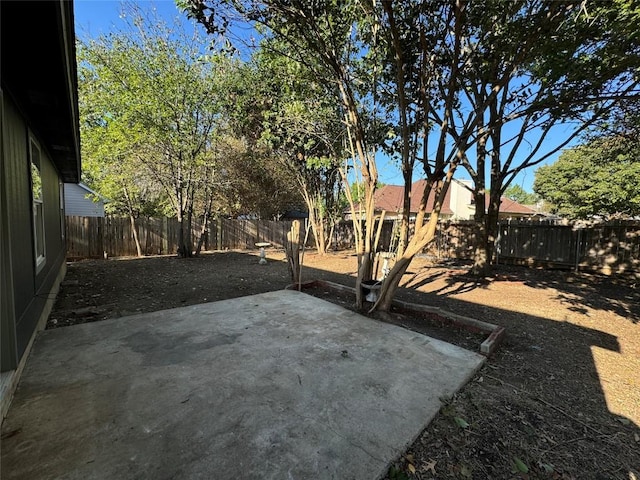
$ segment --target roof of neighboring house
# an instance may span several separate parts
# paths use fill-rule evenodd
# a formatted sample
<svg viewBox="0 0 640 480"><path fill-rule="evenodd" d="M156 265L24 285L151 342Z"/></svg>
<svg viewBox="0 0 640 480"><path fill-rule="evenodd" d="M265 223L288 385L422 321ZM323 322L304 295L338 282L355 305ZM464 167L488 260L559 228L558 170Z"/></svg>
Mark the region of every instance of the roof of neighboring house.
<svg viewBox="0 0 640 480"><path fill-rule="evenodd" d="M500 212L508 214L533 215L537 213L536 210L505 197L501 197ZM488 208L490 198L486 197L486 201L485 208Z"/></svg>
<svg viewBox="0 0 640 480"><path fill-rule="evenodd" d="M401 212L403 209L403 197L404 187L397 185L386 185L376 190L374 194L374 203L377 211L385 210L388 212ZM410 211L413 213L418 212L426 180L420 180L412 184L411 195L411 206ZM441 213L446 215L450 215L454 213L450 207L450 188L445 196ZM427 212L431 212L433 208L435 195L431 190L427 204Z"/></svg>
<svg viewBox="0 0 640 480"><path fill-rule="evenodd" d="M108 199L99 193L93 190L86 185L82 183L73 184L73 183L70 185L76 185L80 188L99 199L99 201L108 202Z"/></svg>
<svg viewBox="0 0 640 480"><path fill-rule="evenodd" d="M386 185L376 190L374 196L374 200L376 211L401 212L403 208L403 195L404 187L399 185ZM500 212L505 214L534 215L536 211L515 201L502 197L501 199ZM419 209L426 181L425 178L412 183L411 196L411 205L410 209L411 213L416 213ZM449 188L445 196L441 213L445 215L452 215L455 213L451 207L451 188ZM435 195L432 189L428 198L426 213L430 213L433 209ZM471 203L471 192L467 191L465 187L460 184L461 186L469 196L469 203ZM489 198L487 195L486 200L486 208L489 203Z"/></svg>

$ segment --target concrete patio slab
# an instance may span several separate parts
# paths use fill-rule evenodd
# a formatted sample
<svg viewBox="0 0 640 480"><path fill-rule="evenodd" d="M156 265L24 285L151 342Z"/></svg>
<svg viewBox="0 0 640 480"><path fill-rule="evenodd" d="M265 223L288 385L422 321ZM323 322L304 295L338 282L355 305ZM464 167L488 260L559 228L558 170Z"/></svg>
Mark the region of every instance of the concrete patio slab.
<svg viewBox="0 0 640 480"><path fill-rule="evenodd" d="M2 479L217 479L376 479L385 475L388 465L408 447L439 410L441 397L451 395L465 384L486 359L481 355L398 327L373 320L296 290L275 292L45 331L37 339L2 429L1 472Z"/></svg>

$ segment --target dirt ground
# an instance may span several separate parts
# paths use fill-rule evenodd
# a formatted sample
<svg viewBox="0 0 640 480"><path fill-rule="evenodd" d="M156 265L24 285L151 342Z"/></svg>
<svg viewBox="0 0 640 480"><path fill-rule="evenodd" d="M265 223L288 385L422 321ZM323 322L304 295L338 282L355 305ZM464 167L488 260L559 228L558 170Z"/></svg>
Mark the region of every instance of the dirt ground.
<svg viewBox="0 0 640 480"><path fill-rule="evenodd" d="M404 278L397 298L415 303L438 306L449 311L506 327L506 338L475 377L453 398L444 398L440 413L389 470L387 479L611 479L640 480L640 301L639 284L581 273L498 266L493 278L477 279L467 276L465 264L433 264L425 258L416 258ZM242 296L285 288L290 282L283 251L269 249L267 265L258 265L258 252L210 252L193 259L179 259L173 256L83 261L71 263L46 328L52 328ZM304 258L303 280L323 279L351 286L355 284L356 258L351 252L333 253L323 257L307 252ZM483 337L429 320L404 317L394 312L386 320L471 349L478 349ZM351 298L312 288L306 292L353 308Z"/></svg>

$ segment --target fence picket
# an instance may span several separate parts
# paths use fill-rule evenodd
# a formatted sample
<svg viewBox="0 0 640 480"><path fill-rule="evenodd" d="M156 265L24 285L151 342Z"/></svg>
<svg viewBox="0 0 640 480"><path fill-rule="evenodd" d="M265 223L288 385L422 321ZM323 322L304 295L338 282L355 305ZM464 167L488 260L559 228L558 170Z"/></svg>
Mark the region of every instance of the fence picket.
<svg viewBox="0 0 640 480"><path fill-rule="evenodd" d="M499 263L537 264L549 266L600 271L606 273L633 273L640 276L640 222L632 221L592 225L581 227L534 220L512 220L500 222L497 249ZM103 218L66 216L67 257L71 259L133 256L137 254L129 218L110 216ZM291 227L292 221L247 220L218 218L209 223L205 249L254 249L257 242L266 242L283 249L287 233ZM435 239L422 253L438 259L473 259L475 227L473 222L442 222ZM173 218L138 218L136 224L144 255L173 254L177 251L178 221ZM351 221L337 224L329 246L334 249L354 248L354 238ZM394 220L385 220L382 227L379 250L387 252L393 238ZM194 249L201 232L201 223L194 220L191 233ZM312 246L316 243L311 233L306 246ZM304 239L304 228L300 235Z"/></svg>

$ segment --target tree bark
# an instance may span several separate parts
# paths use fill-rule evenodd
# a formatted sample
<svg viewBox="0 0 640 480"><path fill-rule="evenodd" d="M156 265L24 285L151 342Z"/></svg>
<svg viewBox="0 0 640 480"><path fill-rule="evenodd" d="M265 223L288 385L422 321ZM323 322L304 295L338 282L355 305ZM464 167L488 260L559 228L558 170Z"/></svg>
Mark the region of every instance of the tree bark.
<svg viewBox="0 0 640 480"><path fill-rule="evenodd" d="M129 214L130 222L135 243L136 247L137 254L138 258L143 256L141 246L137 229L137 225L135 220L135 216L130 212Z"/></svg>
<svg viewBox="0 0 640 480"><path fill-rule="evenodd" d="M123 191L127 204L127 208L135 244L138 258L143 256L140 242L137 229L134 212L133 205L133 200L126 185L123 184Z"/></svg>
<svg viewBox="0 0 640 480"><path fill-rule="evenodd" d="M208 234L208 224L209 226L208 217L206 213L203 217L201 229L200 234L196 248L195 257L199 255L202 249L203 244L204 244Z"/></svg>
<svg viewBox="0 0 640 480"><path fill-rule="evenodd" d="M298 284L300 271L300 223L298 220L294 220L290 230L287 234L287 242L285 246L287 261L292 283Z"/></svg>
<svg viewBox="0 0 640 480"><path fill-rule="evenodd" d="M486 217L486 231L487 235L486 244L486 253L489 266L495 264L495 249L498 236L498 229L499 211L501 196L499 192L495 197L492 190L490 197L490 200Z"/></svg>
<svg viewBox="0 0 640 480"><path fill-rule="evenodd" d="M191 216L187 213L181 212L178 218L179 223L178 242L178 256L181 258L188 258L193 256L192 250L191 237Z"/></svg>
<svg viewBox="0 0 640 480"><path fill-rule="evenodd" d="M428 222L417 231L409 242L402 256L398 258L381 287L378 298L371 310L376 310L386 312L390 310L394 296L401 280L415 255L424 249L435 237L439 216L439 212L432 212Z"/></svg>

